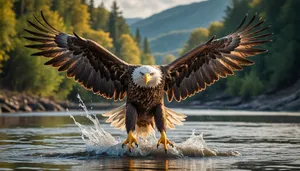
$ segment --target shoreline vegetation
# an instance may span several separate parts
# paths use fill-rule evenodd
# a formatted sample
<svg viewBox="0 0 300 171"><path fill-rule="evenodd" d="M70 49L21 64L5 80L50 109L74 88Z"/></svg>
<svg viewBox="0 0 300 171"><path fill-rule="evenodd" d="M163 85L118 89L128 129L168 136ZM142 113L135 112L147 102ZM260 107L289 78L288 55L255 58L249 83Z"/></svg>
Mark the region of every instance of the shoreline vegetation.
<svg viewBox="0 0 300 171"><path fill-rule="evenodd" d="M244 99L241 97L235 97L224 93L217 96L212 97L204 101L192 100L187 100L180 103L173 102L165 105L172 108L209 109L232 110L270 111L300 111L300 81L294 84L294 85L283 90L274 92L270 91L256 97L252 97L248 99ZM53 111L66 111L67 109L72 110L81 110L78 102L62 101L57 101L52 98L48 98L26 94L24 93L12 92L8 90L0 90L0 113L32 112ZM88 109L98 110L102 110L111 109L121 105L123 102L114 103L113 101L103 102L94 102L84 101Z"/></svg>

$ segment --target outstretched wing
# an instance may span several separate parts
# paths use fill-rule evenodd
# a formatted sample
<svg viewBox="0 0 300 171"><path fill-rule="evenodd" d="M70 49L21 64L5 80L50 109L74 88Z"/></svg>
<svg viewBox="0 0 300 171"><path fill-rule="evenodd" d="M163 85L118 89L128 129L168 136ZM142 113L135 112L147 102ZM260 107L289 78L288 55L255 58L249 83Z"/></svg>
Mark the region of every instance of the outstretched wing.
<svg viewBox="0 0 300 171"><path fill-rule="evenodd" d="M41 13L43 23L34 16L38 24L28 21L31 26L38 31L24 30L34 36L32 37L24 37L29 40L40 44L28 45L25 47L38 49L41 51L31 55L35 56L44 56L51 59L44 64L46 65L51 65L54 67L58 67L58 71L66 71L68 77L72 77L87 89L92 91L97 94L109 99L113 98L115 100L122 100L126 94L126 83L128 75L129 64L123 61L111 53L106 49L92 40L85 39L80 37L74 33L74 36L61 32L50 25L45 18L42 12Z"/></svg>
<svg viewBox="0 0 300 171"><path fill-rule="evenodd" d="M264 38L272 34L262 32L271 26L259 27L265 22L260 19L254 23L256 16L255 14L250 21L244 26L247 16L243 20L237 29L232 33L222 38L216 40L213 37L205 43L200 45L164 67L165 67L167 73L166 83L164 89L170 102L174 97L176 101L179 101L195 94L203 90L208 86L212 84L221 77L223 78L229 75L234 75L233 71L242 70L242 66L255 64L247 58L247 57L259 54L267 51L268 50L258 49L253 47L272 41Z"/></svg>

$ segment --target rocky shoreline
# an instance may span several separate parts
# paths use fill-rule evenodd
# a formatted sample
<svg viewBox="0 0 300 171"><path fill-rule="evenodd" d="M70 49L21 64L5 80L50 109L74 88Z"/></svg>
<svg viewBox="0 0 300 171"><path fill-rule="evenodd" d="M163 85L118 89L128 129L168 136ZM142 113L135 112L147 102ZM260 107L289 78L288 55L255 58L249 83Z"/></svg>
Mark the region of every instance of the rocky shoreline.
<svg viewBox="0 0 300 171"><path fill-rule="evenodd" d="M227 95L224 93L206 100L202 102L203 101L195 101L191 102L189 106L190 108L205 109L217 109L238 110L242 110L265 111L300 111L300 79L294 85L282 90L278 91L269 91L259 96L248 99L244 99L240 97L234 97Z"/></svg>
<svg viewBox="0 0 300 171"><path fill-rule="evenodd" d="M204 101L185 101L181 103L175 103L165 104L169 107L178 108L182 108L207 109L242 110L265 111L300 111L300 80L294 84L294 85L283 90L274 92L270 91L263 94L259 96L248 99L244 99L240 97L233 97L223 93L217 96L211 97ZM61 101L59 102L52 99L37 96L33 96L22 93L13 92L7 91L0 91L0 113L30 112L53 111L65 111L66 109L75 110L81 110L81 107L79 107L78 103L74 103L67 101ZM90 103L86 102L87 109L100 110L104 110L114 108L124 103L125 102L115 103L111 102L105 103Z"/></svg>
<svg viewBox="0 0 300 171"><path fill-rule="evenodd" d="M26 112L30 112L51 111L63 111L66 109L53 100L46 98L35 96L28 95L24 93L20 93L7 91L1 91L0 94L0 113L5 113Z"/></svg>

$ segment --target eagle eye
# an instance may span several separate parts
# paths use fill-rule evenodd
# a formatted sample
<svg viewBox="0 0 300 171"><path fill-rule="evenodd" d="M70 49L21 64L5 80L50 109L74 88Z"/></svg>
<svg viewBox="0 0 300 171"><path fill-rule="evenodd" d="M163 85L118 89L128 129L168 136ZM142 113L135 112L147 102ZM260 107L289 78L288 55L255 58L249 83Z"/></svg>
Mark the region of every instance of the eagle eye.
<svg viewBox="0 0 300 171"><path fill-rule="evenodd" d="M150 76L153 76L154 74L154 72L150 73Z"/></svg>
<svg viewBox="0 0 300 171"><path fill-rule="evenodd" d="M144 76L144 73L140 72L141 75Z"/></svg>

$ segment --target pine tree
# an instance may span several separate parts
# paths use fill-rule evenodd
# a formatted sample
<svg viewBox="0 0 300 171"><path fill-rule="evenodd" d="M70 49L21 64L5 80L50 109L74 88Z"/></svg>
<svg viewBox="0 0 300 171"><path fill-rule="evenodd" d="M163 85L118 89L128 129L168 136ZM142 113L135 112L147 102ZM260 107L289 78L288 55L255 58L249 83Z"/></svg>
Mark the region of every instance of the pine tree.
<svg viewBox="0 0 300 171"><path fill-rule="evenodd" d="M89 2L88 9L90 16L91 26L93 26L93 24L95 21L95 11L94 4L94 0L90 0Z"/></svg>
<svg viewBox="0 0 300 171"><path fill-rule="evenodd" d="M118 56L120 53L120 36L124 34L130 34L130 30L128 24L127 26L125 19L121 16L122 12L118 10L120 9L119 8L116 2L117 1L114 1L110 13L108 21L108 32L110 33L110 37L113 39L113 43L115 48L115 52Z"/></svg>
<svg viewBox="0 0 300 171"><path fill-rule="evenodd" d="M149 43L147 37L144 38L143 47L143 53L148 54L152 53L151 52L149 45Z"/></svg>
<svg viewBox="0 0 300 171"><path fill-rule="evenodd" d="M139 48L141 48L141 37L139 28L137 28L136 31L135 36L135 40Z"/></svg>
<svg viewBox="0 0 300 171"><path fill-rule="evenodd" d="M119 54L120 50L119 41L119 36L118 21L118 16L120 15L119 8L117 5L116 1L114 1L110 13L108 21L108 30L110 34L110 36L113 40L113 46L114 44L116 54Z"/></svg>
<svg viewBox="0 0 300 171"><path fill-rule="evenodd" d="M33 13L35 8L34 5L35 7L35 1L33 0L20 0L18 1L14 1L14 5L16 17L18 18L24 16L24 14L29 13Z"/></svg>
<svg viewBox="0 0 300 171"><path fill-rule="evenodd" d="M154 56L151 55L151 53L148 40L147 37L145 37L143 43L143 52L141 56L141 63L147 65L153 65L155 64L155 60Z"/></svg>
<svg viewBox="0 0 300 171"><path fill-rule="evenodd" d="M107 25L108 23L109 13L104 6L103 2L96 8L95 12L94 17L95 15L94 20L94 22L92 24L92 29L97 30L102 29L100 30L108 31Z"/></svg>
<svg viewBox="0 0 300 171"><path fill-rule="evenodd" d="M63 15L67 6L66 7L65 1L59 0L53 0L52 3L52 5L51 10L56 11L58 12L60 16L65 16Z"/></svg>

